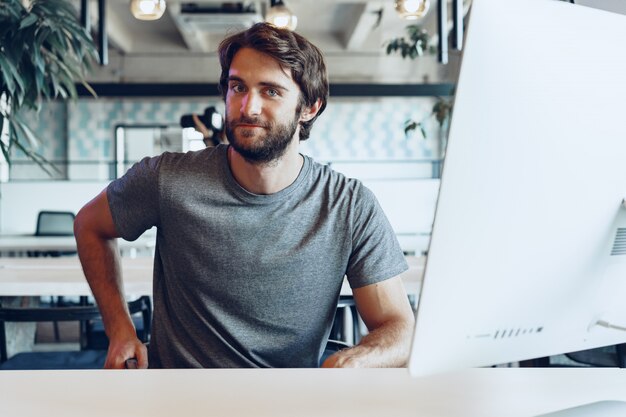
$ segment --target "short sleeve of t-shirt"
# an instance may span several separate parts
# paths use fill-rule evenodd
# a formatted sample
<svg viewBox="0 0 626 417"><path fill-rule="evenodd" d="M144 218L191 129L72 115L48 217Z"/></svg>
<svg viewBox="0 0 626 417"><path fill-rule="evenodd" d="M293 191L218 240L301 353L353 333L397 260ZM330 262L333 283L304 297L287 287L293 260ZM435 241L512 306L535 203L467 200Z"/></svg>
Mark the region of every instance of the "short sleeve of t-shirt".
<svg viewBox="0 0 626 417"><path fill-rule="evenodd" d="M144 232L154 226L158 226L159 222L159 168L162 156L151 158L147 157L133 165L125 175L109 184L107 191L107 196L114 223L118 232L123 239L131 241L136 239Z"/></svg>
<svg viewBox="0 0 626 417"><path fill-rule="evenodd" d="M352 251L347 270L347 276L351 287L356 288L368 285L391 278L407 270L408 265L395 234L388 220L373 193L367 188L359 183L355 188L352 205L352 212L350 218L352 226Z"/></svg>

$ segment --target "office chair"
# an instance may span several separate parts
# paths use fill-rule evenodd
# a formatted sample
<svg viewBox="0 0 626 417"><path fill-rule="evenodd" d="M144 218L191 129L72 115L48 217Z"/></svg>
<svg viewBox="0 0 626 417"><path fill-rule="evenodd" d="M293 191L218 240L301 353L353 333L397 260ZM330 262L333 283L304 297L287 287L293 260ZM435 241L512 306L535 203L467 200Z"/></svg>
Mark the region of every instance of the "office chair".
<svg viewBox="0 0 626 417"><path fill-rule="evenodd" d="M104 329L104 325L102 319L99 317L95 319L87 321L81 332L81 348L88 350L107 350L109 342ZM147 341L150 335L151 323L151 317L135 316L131 316L137 333L138 338L143 341Z"/></svg>
<svg viewBox="0 0 626 417"><path fill-rule="evenodd" d="M43 210L38 213L35 236L42 237L73 236L73 225L75 217L74 213L66 211L53 211ZM28 251L28 256L33 257L43 257L47 256L54 257L75 255L77 251ZM62 296L57 297L51 297L51 304L55 304L58 306L67 306ZM59 330L58 325L55 321L53 325L54 330L55 340L59 341Z"/></svg>
<svg viewBox="0 0 626 417"><path fill-rule="evenodd" d="M73 236L73 225L75 217L74 213L63 211L40 211L38 214L35 236Z"/></svg>
<svg viewBox="0 0 626 417"><path fill-rule="evenodd" d="M570 360L587 365L595 367L615 367L626 368L626 344L615 345L568 353L566 355Z"/></svg>
<svg viewBox="0 0 626 417"><path fill-rule="evenodd" d="M568 361L559 360L559 356L538 358L520 362L520 366L525 367L613 367L626 368L626 344L619 344L610 346L602 347L579 351L566 353L563 355Z"/></svg>
<svg viewBox="0 0 626 417"><path fill-rule="evenodd" d="M54 321L73 321L86 322L100 318L100 312L96 306L83 306L40 308L4 308L0 305L0 370L35 369L99 369L103 367L106 357L107 350L87 350L43 352L21 352L9 357L7 351L7 337L5 331L5 322L31 322ZM151 322L151 304L149 296L143 296L136 300L128 303L130 314L142 314L144 330L141 338L142 342L148 342Z"/></svg>
<svg viewBox="0 0 626 417"><path fill-rule="evenodd" d="M35 236L44 237L73 236L73 225L75 217L74 213L63 211L41 211L38 213ZM73 255L77 253L74 251L68 251L64 252L60 251L33 251L28 253L29 256L52 256Z"/></svg>
<svg viewBox="0 0 626 417"><path fill-rule="evenodd" d="M341 295L337 304L337 310L331 330L330 337L331 340L343 341L347 343L354 344L358 343L361 337L359 325L359 318L354 299L352 295ZM345 327L344 320L347 310L350 310L352 321L352 337L348 338L348 333Z"/></svg>

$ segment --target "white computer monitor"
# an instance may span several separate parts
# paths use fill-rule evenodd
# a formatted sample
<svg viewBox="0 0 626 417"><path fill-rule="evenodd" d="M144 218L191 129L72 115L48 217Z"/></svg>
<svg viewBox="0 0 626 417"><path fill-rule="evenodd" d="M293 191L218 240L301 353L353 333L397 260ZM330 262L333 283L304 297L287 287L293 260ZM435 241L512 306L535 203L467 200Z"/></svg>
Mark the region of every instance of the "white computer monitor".
<svg viewBox="0 0 626 417"><path fill-rule="evenodd" d="M411 375L418 376L461 368L487 366L626 342L626 209L623 204L626 191L626 16L555 0L474 0L468 25L433 230L417 312L416 328L409 366ZM603 321L623 329L601 327L598 323Z"/></svg>

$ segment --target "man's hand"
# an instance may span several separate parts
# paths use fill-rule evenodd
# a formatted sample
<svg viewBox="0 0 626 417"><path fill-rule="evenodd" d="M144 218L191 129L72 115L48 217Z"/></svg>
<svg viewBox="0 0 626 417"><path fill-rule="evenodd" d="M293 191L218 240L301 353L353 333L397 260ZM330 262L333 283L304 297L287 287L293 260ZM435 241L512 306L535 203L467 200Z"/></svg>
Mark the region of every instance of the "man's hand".
<svg viewBox="0 0 626 417"><path fill-rule="evenodd" d="M398 276L378 283L352 290L358 311L370 331L357 346L342 350L332 355L321 366L325 368L332 367L405 367L408 360L414 325L414 315L409 303L401 278Z"/></svg>
<svg viewBox="0 0 626 417"><path fill-rule="evenodd" d="M358 355L354 355L352 351L353 348L350 348L337 352L330 356L325 360L321 366L321 368L355 368L362 367L359 362L359 358Z"/></svg>
<svg viewBox="0 0 626 417"><path fill-rule="evenodd" d="M126 368L125 364L128 359L137 359L137 368L142 369L146 369L148 366L147 348L136 336L132 335L131 337L114 339L110 340L106 361L104 367L106 369L122 369Z"/></svg>
<svg viewBox="0 0 626 417"><path fill-rule="evenodd" d="M201 133L205 139L211 138L213 134L213 133L200 119L197 114L193 113L192 118L194 122L195 128L195 130Z"/></svg>

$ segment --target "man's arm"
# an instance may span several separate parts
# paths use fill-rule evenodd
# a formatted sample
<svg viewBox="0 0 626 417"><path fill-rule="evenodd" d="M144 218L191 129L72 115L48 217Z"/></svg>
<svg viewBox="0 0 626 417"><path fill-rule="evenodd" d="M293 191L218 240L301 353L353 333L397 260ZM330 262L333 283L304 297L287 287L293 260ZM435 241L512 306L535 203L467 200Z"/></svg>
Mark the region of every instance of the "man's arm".
<svg viewBox="0 0 626 417"><path fill-rule="evenodd" d="M116 239L119 235L115 227L109 207L105 189L78 212L74 224L74 233L76 238L79 257L86 277L101 312L109 342L109 348L104 368L125 368L125 360L136 357L140 368L146 368L148 364L146 348L136 336L136 332L128 311L128 307L124 297L120 263Z"/></svg>
<svg viewBox="0 0 626 417"><path fill-rule="evenodd" d="M351 348L343 350L332 355L325 361L322 367L403 367L407 365L414 325L414 315L409 303L401 278L397 276L391 279L352 290L358 311L369 330L369 334L364 337L359 344Z"/></svg>

